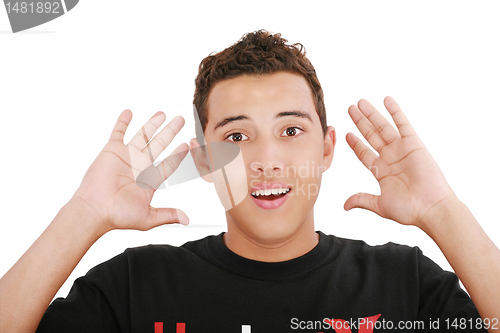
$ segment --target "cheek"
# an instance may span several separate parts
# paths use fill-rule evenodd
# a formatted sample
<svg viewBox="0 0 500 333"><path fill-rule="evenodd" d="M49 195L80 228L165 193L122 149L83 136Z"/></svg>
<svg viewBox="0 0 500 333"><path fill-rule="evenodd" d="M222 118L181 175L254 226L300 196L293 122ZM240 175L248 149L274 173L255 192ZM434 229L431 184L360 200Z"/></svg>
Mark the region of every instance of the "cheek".
<svg viewBox="0 0 500 333"><path fill-rule="evenodd" d="M215 187L220 200L226 211L233 208L242 202L248 196L248 189L245 165L241 151L236 158L224 167L214 172L212 175Z"/></svg>
<svg viewBox="0 0 500 333"><path fill-rule="evenodd" d="M294 194L301 197L304 201L305 200L314 202L319 192L321 184L322 174L325 169L323 165L323 158L318 154L311 154L300 161L300 164L295 164L293 170L293 174L289 173L294 183Z"/></svg>

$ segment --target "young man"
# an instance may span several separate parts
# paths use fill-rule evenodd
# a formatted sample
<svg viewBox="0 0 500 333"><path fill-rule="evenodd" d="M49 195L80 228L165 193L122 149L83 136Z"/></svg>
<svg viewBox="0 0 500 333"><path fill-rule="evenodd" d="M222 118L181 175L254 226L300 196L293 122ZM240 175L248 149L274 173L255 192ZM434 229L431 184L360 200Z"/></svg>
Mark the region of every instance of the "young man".
<svg viewBox="0 0 500 333"><path fill-rule="evenodd" d="M206 180L213 181L226 209L228 232L175 247L164 245L130 249L93 269L84 277L77 279L67 299L57 299L46 309L52 298L84 254L99 237L113 229L146 230L165 223L188 223L188 217L180 210L149 206L154 190L139 182L143 173L167 146L183 126L183 118L175 118L154 137L166 116L161 112L154 115L126 146L122 140L133 115L127 109L120 115L109 141L87 172L78 190L36 242L0 281L1 332L62 332L343 332L463 330L498 330L500 314L500 286L495 282L500 273L500 252L486 235L465 205L458 200L436 164L394 100L388 96L383 102L397 125L397 131L365 99L348 109L352 119L378 155L351 133L345 138L360 160L375 176L381 187L381 195L357 194L346 200L345 209L364 208L403 224L418 226L438 244L467 289L473 300L459 287L456 275L442 270L417 249L393 244L371 247L362 242L338 238L314 231L314 204L319 191L322 173L331 165L336 140L334 127L327 126L322 91L313 67L299 47L288 45L280 36L260 31L245 35L236 45L203 60L196 80L195 105L202 133L191 141L191 152L199 170ZM214 169L212 142L237 143L242 157L224 171ZM173 154L154 169L164 181L188 152L184 143Z"/></svg>

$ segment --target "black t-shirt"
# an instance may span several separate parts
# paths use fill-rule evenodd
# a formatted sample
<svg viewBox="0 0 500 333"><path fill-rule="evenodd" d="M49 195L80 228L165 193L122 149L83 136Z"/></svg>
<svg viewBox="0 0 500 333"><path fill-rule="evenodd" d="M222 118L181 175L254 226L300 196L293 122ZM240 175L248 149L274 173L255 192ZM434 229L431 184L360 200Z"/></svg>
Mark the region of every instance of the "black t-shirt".
<svg viewBox="0 0 500 333"><path fill-rule="evenodd" d="M58 298L50 305L42 319L37 332L121 332L188 333L215 332L220 333L341 332L442 331L457 328L471 331L481 326L478 312L468 295L461 289L454 273L444 271L417 248L390 243L380 246L370 246L361 241L344 239L318 232L320 236L319 244L305 255L288 261L273 263L260 262L241 257L229 250L223 242L222 234L187 243L180 247L165 245L152 245L130 249L90 270L87 275L76 280L67 298Z"/></svg>

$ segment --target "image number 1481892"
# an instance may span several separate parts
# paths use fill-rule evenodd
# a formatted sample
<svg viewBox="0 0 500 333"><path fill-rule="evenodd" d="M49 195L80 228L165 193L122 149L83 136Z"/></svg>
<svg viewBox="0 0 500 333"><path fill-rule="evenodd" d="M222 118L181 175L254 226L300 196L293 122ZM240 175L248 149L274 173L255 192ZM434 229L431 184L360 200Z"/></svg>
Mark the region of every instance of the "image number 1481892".
<svg viewBox="0 0 500 333"><path fill-rule="evenodd" d="M46 1L34 0L16 1L4 0L4 3L10 23L13 33L29 29L41 25L67 13L69 11L75 7L79 0L68 0Z"/></svg>

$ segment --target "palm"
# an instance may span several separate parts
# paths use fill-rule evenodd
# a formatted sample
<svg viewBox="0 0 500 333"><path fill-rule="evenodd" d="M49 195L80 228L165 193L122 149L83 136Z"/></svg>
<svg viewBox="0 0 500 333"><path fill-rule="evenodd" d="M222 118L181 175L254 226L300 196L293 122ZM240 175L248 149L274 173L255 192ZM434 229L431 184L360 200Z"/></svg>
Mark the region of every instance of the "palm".
<svg viewBox="0 0 500 333"><path fill-rule="evenodd" d="M345 208L348 210L354 207L364 208L373 211L383 217L405 224L419 225L427 212L441 201L452 195L452 191L439 168L419 138L394 100L387 98L385 103L399 130L399 134L366 100L360 101L359 108L352 106L349 111L352 118L363 135L379 154L378 156L352 133L347 134L347 141L360 160L373 174L379 183L381 191L379 196L360 194L352 196L346 201Z"/></svg>
<svg viewBox="0 0 500 333"><path fill-rule="evenodd" d="M146 230L163 223L175 222L179 220L178 212L183 213L174 209L157 209L150 206L151 200L157 187L173 172L187 152L187 148L180 154L175 154L181 147L173 152L168 163L163 162L154 169L156 177L147 184L136 182L138 176L142 171L151 166L153 161L166 147L183 125L183 119L176 118L148 144L149 140L164 120L164 114L156 115L137 133L127 146L123 142L123 137L131 117L130 113L124 112L120 117L109 141L90 167L85 175L79 188L75 194L75 198L82 200L99 221L103 222L105 230L120 229L133 229Z"/></svg>

